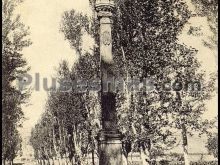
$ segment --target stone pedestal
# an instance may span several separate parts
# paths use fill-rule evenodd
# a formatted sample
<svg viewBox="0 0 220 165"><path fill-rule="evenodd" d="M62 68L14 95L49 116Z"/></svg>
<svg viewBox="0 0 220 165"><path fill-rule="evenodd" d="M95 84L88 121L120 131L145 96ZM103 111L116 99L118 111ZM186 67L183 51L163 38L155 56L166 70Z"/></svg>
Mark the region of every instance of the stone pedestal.
<svg viewBox="0 0 220 165"><path fill-rule="evenodd" d="M100 132L98 139L99 137L99 154L100 158L99 161L99 165L122 165L122 150L121 135L119 132L115 131L103 131L105 130L101 131Z"/></svg>

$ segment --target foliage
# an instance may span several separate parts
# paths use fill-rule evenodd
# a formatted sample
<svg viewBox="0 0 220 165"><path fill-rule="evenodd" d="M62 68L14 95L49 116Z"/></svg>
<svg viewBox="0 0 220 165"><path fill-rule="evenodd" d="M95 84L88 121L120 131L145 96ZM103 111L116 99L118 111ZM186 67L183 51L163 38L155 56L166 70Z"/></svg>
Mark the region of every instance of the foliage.
<svg viewBox="0 0 220 165"><path fill-rule="evenodd" d="M177 42L177 37L187 22L191 15L184 1L165 1L157 0L153 1L145 0L136 1L132 0L127 0L120 3L114 15L113 34L114 73L116 78L122 78L126 80L130 78L136 78L143 83L145 78L150 79L155 89L146 92L146 87L144 86L138 91L128 89L128 83L124 93L117 91L117 108L118 124L120 129L124 136L123 143L123 149L125 156L130 152L135 152L148 153L150 159L159 153L167 149L171 149L175 146L177 142L174 135L175 130L181 131L184 125L188 133L195 131L207 132L208 126L201 118L206 109L204 101L210 99L214 90L215 75L209 82L205 81L205 73L200 71L200 64L196 56L197 50ZM80 164L83 159L85 154L97 150L96 145L95 137L99 129L100 115L100 96L98 92L90 92L86 90L82 93L72 91L68 92L63 92L59 91L49 93L48 98L47 112L52 115L50 120L56 120L55 125L51 126L55 132L53 140L53 147L56 152L56 156L68 153ZM98 37L99 35L97 18L94 14L92 17L71 10L64 13L61 24L61 29L65 37L80 56L76 65L69 70L66 62L62 63L58 77L60 81L65 80L70 80L73 82L78 79L83 79L90 80L94 78L100 78L99 51L97 47L99 41ZM188 91L188 87L180 91L175 86L173 91L164 89L164 84L171 81L188 83L199 80L202 84L202 88L195 97ZM93 53L83 52L83 35L91 37L95 42L93 46ZM70 136L73 141L65 143L74 146L67 149L64 142L70 129ZM94 5L93 1L89 2ZM64 137L63 141L60 137Z"/></svg>
<svg viewBox="0 0 220 165"><path fill-rule="evenodd" d="M132 141L134 148L148 150L151 154L151 150L156 149L164 150L168 148L170 149L175 144L176 140L171 129L172 124L171 115L174 113L172 108L168 108L167 104L171 103L174 96L174 92L168 92L163 90L164 83L171 80L171 76L175 74L179 66L176 66L177 50L182 52L181 56L186 54L188 58L191 54L185 45L181 45L177 43L177 37L188 20L190 16L190 14L185 3L181 1L156 1L149 3L149 1L130 1L128 0L121 4L118 8L117 12L118 14L115 19L113 38L114 42L114 54L119 68L123 68L122 75L134 78L135 77L142 82L144 78L150 79L155 88L155 89L145 93L143 88L141 92L131 93L126 96L119 96L119 103L120 108L118 109L121 129L125 136L125 140ZM124 98L129 97L125 105L123 105Z"/></svg>
<svg viewBox="0 0 220 165"><path fill-rule="evenodd" d="M207 146L206 146L209 152L209 153L213 154L217 159L218 157L218 134L217 134L210 136L208 139Z"/></svg>
<svg viewBox="0 0 220 165"><path fill-rule="evenodd" d="M216 0L207 0L209 1L203 0L192 0L192 2L194 5L196 9L196 13L200 16L205 16L207 18L209 25L211 32L212 30L213 35L209 37L209 39L208 41L204 41L204 45L212 49L216 49L218 42L218 1Z"/></svg>
<svg viewBox="0 0 220 165"><path fill-rule="evenodd" d="M21 109L21 104L25 103L26 100L29 94L28 90L19 90L12 84L21 77L19 75L26 73L28 69L27 67L27 63L23 56L22 52L23 48L28 47L31 43L29 39L27 38L29 34L28 29L20 20L20 16L15 17L14 13L15 7L21 2L18 0L2 0L2 15L3 13L2 21L3 25L2 30L2 104L3 108L2 112L3 116L2 119L3 127L2 125L3 141L3 150L2 154L3 160L8 160L12 161L18 154L18 152L21 148L21 139L19 134L17 128L21 126L21 122L23 118L23 113Z"/></svg>
<svg viewBox="0 0 220 165"><path fill-rule="evenodd" d="M56 91L52 91L48 93L48 99L46 109L46 111L39 122L32 131L32 135L30 140L33 147L35 151L35 156L37 160L43 159L48 160L54 157L61 158L68 158L68 161L72 163L82 164L85 160L85 158L91 151L94 155L97 150L97 143L95 138L100 128L99 119L100 114L98 104L99 106L99 101L96 94L93 92L79 92L74 88L68 91L63 91L64 86L60 86L60 89ZM70 82L74 82L77 78L88 78L87 71L90 76L93 71L92 68L86 68L91 65L88 65L87 56L80 58L77 64L70 70L66 61L61 62L58 72L58 78L60 82L64 82L64 78ZM86 100L90 100L89 102Z"/></svg>

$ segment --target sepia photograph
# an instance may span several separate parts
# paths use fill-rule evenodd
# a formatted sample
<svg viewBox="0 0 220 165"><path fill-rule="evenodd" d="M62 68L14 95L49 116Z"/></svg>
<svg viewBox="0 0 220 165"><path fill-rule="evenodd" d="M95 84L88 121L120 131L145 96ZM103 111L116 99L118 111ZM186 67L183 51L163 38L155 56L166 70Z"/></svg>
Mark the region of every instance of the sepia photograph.
<svg viewBox="0 0 220 165"><path fill-rule="evenodd" d="M212 0L2 0L2 165L218 165L218 0Z"/></svg>

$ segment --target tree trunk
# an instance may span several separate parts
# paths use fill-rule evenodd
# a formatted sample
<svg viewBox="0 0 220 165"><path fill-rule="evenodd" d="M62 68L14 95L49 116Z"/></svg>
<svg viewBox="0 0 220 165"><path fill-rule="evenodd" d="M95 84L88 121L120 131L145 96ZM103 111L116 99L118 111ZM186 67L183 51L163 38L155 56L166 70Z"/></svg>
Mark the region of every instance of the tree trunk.
<svg viewBox="0 0 220 165"><path fill-rule="evenodd" d="M66 139L68 135L67 134L66 129L63 127L65 126L61 127L63 128L63 143L65 151L64 155L65 157L65 163L68 165L68 158L67 156L68 152L67 144L66 140L68 139ZM63 124L64 126L63 120L62 121L62 126Z"/></svg>
<svg viewBox="0 0 220 165"><path fill-rule="evenodd" d="M56 134L54 128L53 129L53 142L54 150L55 150L58 163L60 165L60 155L59 157L60 154L59 152L59 148L56 144Z"/></svg>
<svg viewBox="0 0 220 165"><path fill-rule="evenodd" d="M55 165L54 161L54 157L52 153L51 149L50 147L51 160L52 165Z"/></svg>
<svg viewBox="0 0 220 165"><path fill-rule="evenodd" d="M55 165L54 157L52 157L52 165Z"/></svg>
<svg viewBox="0 0 220 165"><path fill-rule="evenodd" d="M95 160L94 149L92 149L92 165L95 165Z"/></svg>
<svg viewBox="0 0 220 165"><path fill-rule="evenodd" d="M62 161L61 165L65 165L65 158L62 157L61 160Z"/></svg>
<svg viewBox="0 0 220 165"><path fill-rule="evenodd" d="M65 159L66 165L70 164L69 163L69 161L67 155Z"/></svg>
<svg viewBox="0 0 220 165"><path fill-rule="evenodd" d="M145 151L142 146L140 149L140 156L142 161L142 165L150 165L148 162L149 158L148 155L146 155Z"/></svg>
<svg viewBox="0 0 220 165"><path fill-rule="evenodd" d="M81 159L80 150L80 146L79 143L81 142L77 143L77 141L81 141L77 139L77 126L74 126L73 138L73 142L75 153L75 160L77 165L81 165Z"/></svg>
<svg viewBox="0 0 220 165"><path fill-rule="evenodd" d="M57 157L55 161L55 165L60 165L60 161L58 157Z"/></svg>
<svg viewBox="0 0 220 165"><path fill-rule="evenodd" d="M182 144L183 148L184 158L185 165L190 165L190 163L188 153L188 148L187 135L186 128L185 124L182 124Z"/></svg>
<svg viewBox="0 0 220 165"><path fill-rule="evenodd" d="M73 159L74 158L70 159L70 165L74 165Z"/></svg>
<svg viewBox="0 0 220 165"><path fill-rule="evenodd" d="M151 147L151 141L148 137L148 141L146 142L147 144L147 148L145 144L142 144L142 147L141 147L143 151L142 151L145 158L146 165L150 165L151 163L151 153L150 155ZM149 129L150 127L150 122L149 113L149 109L147 107L147 102L146 97L147 99L147 94L145 90L143 93L144 99L143 99L146 112L147 117L146 122L148 126ZM145 77L145 75L143 75L142 79L141 77L141 82L144 83L143 81ZM144 130L141 127L141 132L142 134Z"/></svg>

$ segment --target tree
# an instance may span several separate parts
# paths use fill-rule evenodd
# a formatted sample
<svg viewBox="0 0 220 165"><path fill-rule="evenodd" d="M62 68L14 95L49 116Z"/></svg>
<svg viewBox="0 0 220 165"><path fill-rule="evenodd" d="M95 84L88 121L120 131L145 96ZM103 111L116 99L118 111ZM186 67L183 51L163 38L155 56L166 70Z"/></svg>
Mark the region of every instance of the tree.
<svg viewBox="0 0 220 165"><path fill-rule="evenodd" d="M206 146L209 152L210 153L214 155L214 157L218 158L218 134L216 134L214 135L209 137L208 139L207 146Z"/></svg>
<svg viewBox="0 0 220 165"><path fill-rule="evenodd" d="M2 0L2 13L3 15L2 20L3 24L2 31L2 76L3 74L2 83L2 104L3 108L2 112L3 116L2 121L3 125L2 129L3 137L3 149L2 156L5 163L6 160L12 162L15 157L17 156L18 152L21 148L20 146L21 140L20 136L17 130L17 128L21 126L21 121L23 117L23 113L20 106L25 102L29 94L27 90L22 91L16 88L13 84L15 80L19 80L21 74L26 73L28 69L27 67L27 63L23 57L22 51L24 47L28 47L31 43L29 39L27 38L29 34L28 30L25 26L20 20L20 16L14 17L14 11L16 7L20 2L19 0L14 1L12 0Z"/></svg>
<svg viewBox="0 0 220 165"><path fill-rule="evenodd" d="M171 75L169 82L174 79L173 87L174 91L172 96L166 108L172 109L171 118L173 122L172 126L177 129L181 131L182 140L182 144L184 153L185 164L187 165L189 164L188 153L188 135L193 135L196 131L203 135L204 133L209 134L210 125L209 121L203 119L202 117L207 108L204 101L211 99L215 90L216 76L212 75L209 80L206 80L206 73L203 71L201 71L200 64L196 56L197 50L179 45L177 48L173 69L176 71ZM169 83L169 88L172 86ZM172 90L168 89L169 93Z"/></svg>
<svg viewBox="0 0 220 165"><path fill-rule="evenodd" d="M208 135L208 140L206 144L206 148L207 148L209 153L213 155L214 155L214 157L218 158L218 132L217 134L218 130L218 116L217 116L212 120L211 120L210 124L210 128L211 128Z"/></svg>
<svg viewBox="0 0 220 165"><path fill-rule="evenodd" d="M82 164L86 161L85 158L88 154L92 153L93 160L93 164L95 164L94 157L97 151L97 144L96 139L97 131L100 129L99 118L100 113L99 108L99 100L97 99L97 95L93 92L88 91L84 92L83 91L79 91L71 84L76 80L87 78L93 78L95 75L92 76L92 67L96 63L88 62L88 57L82 56L73 68L70 70L66 61L62 62L58 70L58 79L61 85L58 90L51 90L48 94L48 99L45 113L42 117L39 123L40 126L36 126L33 132L31 138L33 148L34 147L36 158L44 160L52 159L54 157L59 159L59 163L71 163ZM52 158L50 155L48 149L51 149L52 153ZM64 84L64 82L70 82L71 85ZM42 144L42 147L39 147L38 143ZM72 89L68 88L72 86ZM38 155L40 150L40 156ZM46 155L43 158L42 155Z"/></svg>
<svg viewBox="0 0 220 165"><path fill-rule="evenodd" d="M157 89L149 92L141 92L134 96L130 93L130 97L139 98L136 102L136 106L132 103L131 98L129 103L132 109L126 111L134 114L127 121L132 124L137 135L135 139L139 141L139 150L144 151L149 163L151 160L150 156L152 146L159 148L165 144L172 144L175 139L171 136L172 134L169 130L169 119L167 114L171 113L165 108L165 103L169 101L169 96L163 91L159 91L159 86L162 86L167 80L169 75L173 72L173 59L176 55L175 48L177 44L177 37L188 20L190 16L190 14L185 3L181 1L156 1L152 2L146 1L130 1L128 0L121 3L117 11L118 15L117 15L114 27L114 43L115 57L118 62L119 68L123 68L127 76L132 78L136 77L138 80L142 81L146 78L151 80ZM126 123L125 127L130 125ZM131 129L127 128L130 133ZM138 139L139 136L143 139ZM143 162L147 163L144 159ZM161 140L161 146L159 145Z"/></svg>
<svg viewBox="0 0 220 165"><path fill-rule="evenodd" d="M148 1L132 1L128 0L120 3L117 7L117 11L114 16L113 35L113 40L114 60L116 64L115 72L117 77L123 77L124 81L130 78L136 78L143 82L144 78L150 79L159 87L169 79L169 75L176 72L174 67L177 43L177 37L190 17L190 14L185 3L182 1L156 1L152 2ZM172 110L166 108L165 104L171 101L173 94L167 95L157 89L148 93L142 92L135 94L131 92L127 89L126 94L118 95L118 109L119 123L125 136L125 144L129 145L123 149L129 152L131 143L135 141L139 143L139 147L136 148L150 152L151 145L149 141L154 141L154 138L159 138L155 141L158 145L159 139L168 139L168 135L172 134L167 126L169 122L168 114L170 114ZM98 44L98 39L97 22L91 23L91 30L85 26L85 23L79 23L79 15L71 11L68 18L66 15L63 27L65 36L71 43L82 41L80 37L75 37L77 31L81 35L82 29L86 29L86 32L94 37L94 39ZM70 22L78 21L78 24L70 24ZM74 45L76 50L80 50L78 45ZM122 106L124 102L128 104L126 106ZM153 132L149 134L151 127ZM96 19L96 17L89 19L92 20ZM82 24L83 28L78 27ZM183 51L187 51L187 49L182 49ZM97 50L94 54L98 54ZM73 34L73 38L72 36L68 34ZM186 47L184 44L182 47ZM165 130L160 130L165 128Z"/></svg>
<svg viewBox="0 0 220 165"><path fill-rule="evenodd" d="M209 100L212 96L214 89L216 77L213 75L208 83L205 79L205 73L199 71L200 69L200 65L196 55L197 51L193 48L189 48L185 45L178 44L176 38L190 17L191 16L183 2L165 1L155 1L149 4L145 1L138 2L134 1L125 1L125 5L121 4L117 12L121 18L114 27L118 27L116 30L115 41L123 51L121 56L117 57L121 57L121 63L123 67L127 63L131 71L128 72L131 77L137 76L141 79L148 78L155 82L156 86L156 92L142 93L143 100L138 102L137 112L143 110L141 113L144 121L148 121L152 116L152 121L147 124L147 125L151 124L150 129L155 121L155 117L160 117L165 118L165 123L169 125L171 120L171 117L177 113L177 118L181 118L184 120L173 122L176 124L184 122L187 122L187 126L203 132L207 132L207 129L201 119L201 117L205 110L205 100ZM174 87L174 92L164 91L163 85L172 80L176 80L178 82L189 83L199 81L202 86L199 95L194 97L192 96L193 92L188 91L182 95L182 92L176 91ZM184 139L186 142L186 131L185 124L180 124ZM141 122L140 118L136 119L134 116L127 121L134 123L136 121ZM154 131L163 132L159 129L164 127L162 125L156 124L159 128L154 129ZM155 106L156 98L158 98L159 107ZM148 101L151 97L151 95L155 96L152 100ZM174 104L178 104L176 106L172 106L172 99ZM125 54L125 58L122 60L123 54ZM162 124L164 120L160 120L160 124ZM146 114L152 112L150 116ZM184 99L184 105L181 103ZM172 108L176 107L176 111ZM152 110L156 108L156 112ZM140 135L140 131L136 134ZM115 50L118 50L117 45ZM176 96L178 98L173 100ZM131 121L133 117L134 121ZM150 131L149 127L147 130Z"/></svg>
<svg viewBox="0 0 220 165"><path fill-rule="evenodd" d="M196 56L196 50L178 42L177 37L187 22L191 15L186 5L183 1L163 1L159 0L153 1L145 0L137 1L131 0L122 1L117 7L117 11L114 15L113 33L113 40L114 60L115 64L114 71L116 78L122 78L123 80L136 79L140 81L143 85L140 90L130 89L128 83L125 83L125 92L117 91L117 115L119 127L124 136L123 142L123 146L124 153L127 157L129 153L139 151L142 156L143 163L151 163L155 153L178 144L173 136L172 127L182 132L183 141L186 141L188 133L192 130L199 130L202 132L207 132L207 123L203 128L203 123L201 116L205 110L205 106L204 101L210 98L212 93L215 80L214 76L208 83L204 79L204 73L199 72L200 65ZM93 107L94 103L100 106L100 96L98 92L90 93L86 85L84 93L75 93L71 91L69 94L58 91L55 93L50 93L48 102L49 110L53 115L57 121L57 138L59 139L61 133L60 128L68 129L67 124L71 123L70 131L72 140L77 139L77 143L68 152L73 153L75 160L79 165L84 156L84 146L88 143L88 139L94 139L99 127L91 134L88 132L94 131L91 126L94 121L94 116L90 116L88 112L92 112L101 108ZM99 51L97 47L99 40L98 25L97 18L95 14L91 17L76 12L72 10L64 13L61 24L61 30L65 37L80 56L76 65L70 70L64 62L59 77L61 80L69 79L73 82L78 79L83 79L90 80L94 78L100 78ZM187 91L178 91L179 87L174 86L174 91L170 91L165 85L173 79L176 85L178 81L186 83L199 80L203 83L198 96L194 97ZM93 52L83 51L84 34L94 39ZM145 78L151 80L155 88L146 92ZM183 148L186 149L186 143L184 142ZM90 5L94 5L93 0ZM95 118L100 122L100 118ZM94 146L94 140L91 146ZM187 156L185 161L187 164ZM187 150L184 151L187 155Z"/></svg>
<svg viewBox="0 0 220 165"><path fill-rule="evenodd" d="M209 1L201 0L192 0L192 2L196 9L196 13L200 16L205 16L207 18L209 25L211 32L212 30L213 35L209 37L209 39L208 41L204 41L204 45L212 49L216 49L217 48L218 40L218 1L216 0L207 0Z"/></svg>

